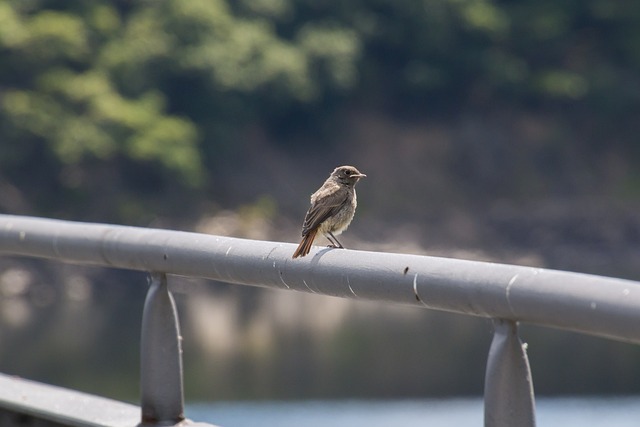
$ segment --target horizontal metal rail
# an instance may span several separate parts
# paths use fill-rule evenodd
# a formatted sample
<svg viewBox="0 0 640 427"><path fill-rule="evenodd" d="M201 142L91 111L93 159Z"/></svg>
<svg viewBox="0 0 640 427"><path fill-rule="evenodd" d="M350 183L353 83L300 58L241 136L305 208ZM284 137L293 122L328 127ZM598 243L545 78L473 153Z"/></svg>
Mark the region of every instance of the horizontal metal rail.
<svg viewBox="0 0 640 427"><path fill-rule="evenodd" d="M401 254L316 248L305 258L291 259L295 244L223 237L184 232L110 225L82 223L5 215L0 215L0 254L46 258L61 261L213 279L231 283L300 291L362 300L385 301L490 318L508 319L574 331L640 344L640 282L530 267L443 258Z"/></svg>
<svg viewBox="0 0 640 427"><path fill-rule="evenodd" d="M131 427L137 425L140 419L139 410L136 406L88 394L39 383L6 375L0 374L0 399L5 410L0 416L0 425L5 426L35 425L27 419L32 418L45 421L36 425L70 425L102 427Z"/></svg>
<svg viewBox="0 0 640 427"><path fill-rule="evenodd" d="M231 283L300 291L360 300L383 301L494 319L495 332L489 353L485 378L485 427L535 426L535 403L532 379L525 347L518 337L518 322L525 322L584 333L632 343L640 343L640 282L529 267L413 255L316 248L304 259L291 259L295 244L249 240L173 231L0 215L0 254L36 257L68 262L152 272L143 315L141 349L141 421L143 425L182 425L186 422L183 409L181 342L175 305L167 286L167 274L207 278ZM0 396L0 410L12 406Z"/></svg>

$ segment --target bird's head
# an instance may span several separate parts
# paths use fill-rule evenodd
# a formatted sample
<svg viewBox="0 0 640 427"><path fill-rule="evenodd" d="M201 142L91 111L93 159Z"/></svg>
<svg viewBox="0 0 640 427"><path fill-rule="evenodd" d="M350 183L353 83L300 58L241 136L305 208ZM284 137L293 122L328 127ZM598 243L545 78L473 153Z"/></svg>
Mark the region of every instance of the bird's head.
<svg viewBox="0 0 640 427"><path fill-rule="evenodd" d="M360 178L366 177L366 175L359 172L358 169L352 166L340 166L333 171L331 175L333 177L343 184L353 186L358 182Z"/></svg>

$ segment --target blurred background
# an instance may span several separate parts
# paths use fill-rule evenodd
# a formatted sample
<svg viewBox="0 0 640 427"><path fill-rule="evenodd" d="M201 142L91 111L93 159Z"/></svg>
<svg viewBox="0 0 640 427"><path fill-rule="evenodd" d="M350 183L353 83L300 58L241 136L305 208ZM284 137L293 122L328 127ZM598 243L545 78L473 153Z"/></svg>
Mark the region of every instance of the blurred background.
<svg viewBox="0 0 640 427"><path fill-rule="evenodd" d="M358 185L359 205L355 220L341 240L348 248L475 259L577 271L640 280L640 2L527 0L517 1L465 0L239 0L69 1L23 0L0 2L0 211L6 213L181 230L296 243L310 196L337 165L353 164L369 176ZM264 290L172 277L183 329L186 397L188 401L248 399L403 398L481 395L492 326L487 320L294 293ZM125 400L137 400L140 323L147 281L144 274L4 257L0 261L0 371ZM525 325L521 336L528 343L535 388L539 395L640 393L640 347Z"/></svg>

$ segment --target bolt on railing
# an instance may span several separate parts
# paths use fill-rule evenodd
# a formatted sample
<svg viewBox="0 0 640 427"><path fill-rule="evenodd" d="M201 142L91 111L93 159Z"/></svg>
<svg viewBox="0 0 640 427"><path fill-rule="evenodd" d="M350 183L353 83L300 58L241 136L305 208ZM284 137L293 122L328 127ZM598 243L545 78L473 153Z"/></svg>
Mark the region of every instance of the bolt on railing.
<svg viewBox="0 0 640 427"><path fill-rule="evenodd" d="M61 261L153 272L143 318L142 357L142 418L145 423L159 425L175 424L183 420L182 369L178 323L172 298L166 286L166 274L207 278L231 283L300 291L361 300L382 301L448 311L494 319L495 332L488 358L485 385L485 425L490 427L513 426L529 427L535 425L534 393L526 350L517 335L517 325L520 321L640 344L640 283L626 280L520 266L412 255L317 248L303 259L291 259L295 244L249 240L173 231L0 215L0 254L46 258Z"/></svg>

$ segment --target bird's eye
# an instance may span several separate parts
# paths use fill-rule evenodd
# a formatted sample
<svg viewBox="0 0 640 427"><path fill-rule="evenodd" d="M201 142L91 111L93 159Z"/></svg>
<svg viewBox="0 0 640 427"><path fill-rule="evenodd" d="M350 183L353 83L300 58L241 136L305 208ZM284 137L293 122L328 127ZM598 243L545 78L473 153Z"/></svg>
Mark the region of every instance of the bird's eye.
<svg viewBox="0 0 640 427"><path fill-rule="evenodd" d="M347 175L351 175L352 171L350 170L346 170L345 173Z"/></svg>

